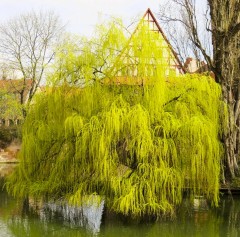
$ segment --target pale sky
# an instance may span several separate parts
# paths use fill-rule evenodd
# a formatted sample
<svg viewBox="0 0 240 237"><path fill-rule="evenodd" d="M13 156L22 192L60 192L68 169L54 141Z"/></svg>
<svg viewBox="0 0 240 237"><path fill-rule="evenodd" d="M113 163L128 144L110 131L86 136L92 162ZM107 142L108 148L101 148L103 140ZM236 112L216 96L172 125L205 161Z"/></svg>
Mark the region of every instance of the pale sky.
<svg viewBox="0 0 240 237"><path fill-rule="evenodd" d="M90 36L94 29L94 27L97 23L106 19L112 16L119 17L123 19L125 24L130 24L137 17L142 16L149 7L156 16L159 10L159 1L163 0L0 0L0 24L7 20L22 13L31 11L32 10L53 10L60 18L65 25L66 22L66 30L69 32L87 36Z"/></svg>

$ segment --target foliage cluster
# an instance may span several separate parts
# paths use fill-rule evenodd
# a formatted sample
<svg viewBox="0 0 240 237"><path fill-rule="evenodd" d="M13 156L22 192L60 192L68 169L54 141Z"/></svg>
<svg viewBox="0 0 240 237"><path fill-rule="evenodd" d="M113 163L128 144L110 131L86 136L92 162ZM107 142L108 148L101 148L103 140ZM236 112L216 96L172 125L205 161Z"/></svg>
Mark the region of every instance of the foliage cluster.
<svg viewBox="0 0 240 237"><path fill-rule="evenodd" d="M10 91L9 91L5 89L0 89L0 108L1 118L4 119L10 119L14 121L17 119L22 119L22 105L21 105L16 97L16 95Z"/></svg>

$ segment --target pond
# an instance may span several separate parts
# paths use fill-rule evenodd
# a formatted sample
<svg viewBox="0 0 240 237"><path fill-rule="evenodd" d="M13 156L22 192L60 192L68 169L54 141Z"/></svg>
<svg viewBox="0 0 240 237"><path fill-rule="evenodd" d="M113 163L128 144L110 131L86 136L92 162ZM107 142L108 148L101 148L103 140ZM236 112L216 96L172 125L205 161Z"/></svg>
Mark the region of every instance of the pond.
<svg viewBox="0 0 240 237"><path fill-rule="evenodd" d="M81 209L59 206L54 203L37 203L32 201L24 202L13 198L7 194L5 190L1 187L0 197L0 237L42 237L46 236L51 237L87 237L91 236L104 237L139 237L143 236L152 237L162 236L166 237L201 236L208 237L229 236L234 237L240 236L240 196L222 196L219 208L210 208L204 204L199 207L196 199L195 206L190 204L186 201L179 210L175 218L166 220L159 220L154 223L134 223L115 216L106 215L102 218L103 203L96 207L87 207ZM1 186L3 182L1 178Z"/></svg>

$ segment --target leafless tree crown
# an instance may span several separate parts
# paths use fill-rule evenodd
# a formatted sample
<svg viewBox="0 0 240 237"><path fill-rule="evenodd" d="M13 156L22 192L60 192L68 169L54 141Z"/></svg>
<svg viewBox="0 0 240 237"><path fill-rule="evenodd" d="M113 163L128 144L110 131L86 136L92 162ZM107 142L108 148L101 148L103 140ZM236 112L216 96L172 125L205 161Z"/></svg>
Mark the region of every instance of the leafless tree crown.
<svg viewBox="0 0 240 237"><path fill-rule="evenodd" d="M12 68L21 73L22 83L22 89L18 92L23 94L26 86L26 80L31 79L31 87L28 98L31 100L43 78L46 67L52 60L54 53L52 47L61 33L63 29L58 16L57 16L52 12L32 12L20 15L0 25L0 51L3 56L3 60Z"/></svg>

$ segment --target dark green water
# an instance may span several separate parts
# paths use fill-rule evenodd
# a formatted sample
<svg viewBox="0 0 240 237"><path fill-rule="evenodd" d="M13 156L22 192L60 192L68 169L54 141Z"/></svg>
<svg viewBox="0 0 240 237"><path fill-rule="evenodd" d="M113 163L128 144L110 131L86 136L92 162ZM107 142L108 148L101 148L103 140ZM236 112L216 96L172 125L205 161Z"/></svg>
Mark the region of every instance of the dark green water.
<svg viewBox="0 0 240 237"><path fill-rule="evenodd" d="M222 197L219 209L204 208L200 209L193 208L193 205L185 204L179 211L175 219L171 220L160 220L155 223L129 223L128 221L111 216L105 217L103 222L98 227L96 219L93 215L93 210L84 210L89 214L92 224L82 217L78 215L77 209L62 208L61 210L54 204L45 205L37 203L33 203L30 199L30 206L9 196L5 191L1 189L0 196L0 237L85 237L89 236L110 237L142 237L140 236L157 237L161 236L168 237L179 237L194 236L215 237L220 236L224 237L228 236L235 237L240 236L240 196L236 196L232 198L228 197Z"/></svg>

